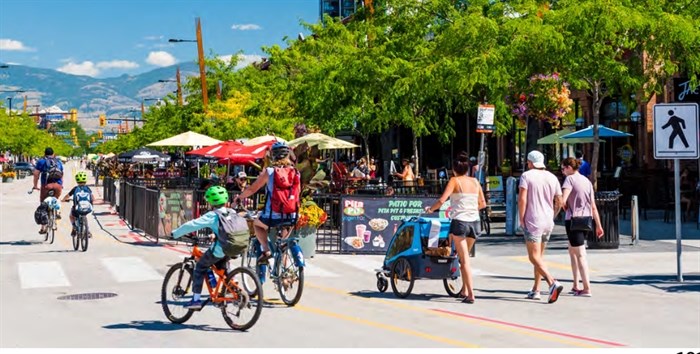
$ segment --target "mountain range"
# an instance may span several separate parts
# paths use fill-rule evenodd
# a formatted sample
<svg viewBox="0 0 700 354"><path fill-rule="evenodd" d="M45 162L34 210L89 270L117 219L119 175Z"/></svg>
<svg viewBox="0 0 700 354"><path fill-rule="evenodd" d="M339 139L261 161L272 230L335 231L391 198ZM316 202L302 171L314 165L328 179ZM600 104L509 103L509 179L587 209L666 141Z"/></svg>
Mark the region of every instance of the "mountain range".
<svg viewBox="0 0 700 354"><path fill-rule="evenodd" d="M157 80L174 80L176 75L176 66L163 67L137 75L126 75L110 78L97 78L63 73L56 70L16 65L11 65L7 68L0 69L0 94L6 108L9 103L8 97L12 97L11 103L14 110L23 110L24 96L27 97L28 111L33 112L56 105L66 112L73 108L78 108L78 121L84 129L93 131L99 127L98 115L105 114L108 118L140 117L141 104L145 98L153 99L162 98L175 91L177 87L175 82L161 83ZM188 77L200 75L196 62L180 63L181 83L185 83ZM7 92L14 90L23 90L23 93ZM155 102L144 102L148 106Z"/></svg>

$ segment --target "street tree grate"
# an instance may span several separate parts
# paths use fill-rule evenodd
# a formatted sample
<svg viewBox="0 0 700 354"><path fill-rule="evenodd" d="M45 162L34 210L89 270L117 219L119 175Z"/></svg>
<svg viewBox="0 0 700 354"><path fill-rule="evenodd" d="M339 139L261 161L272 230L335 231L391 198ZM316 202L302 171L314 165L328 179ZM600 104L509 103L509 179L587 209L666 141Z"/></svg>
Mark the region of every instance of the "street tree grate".
<svg viewBox="0 0 700 354"><path fill-rule="evenodd" d="M109 298L118 296L114 293L84 293L82 294L77 294L67 295L61 296L56 299L60 300L95 300Z"/></svg>

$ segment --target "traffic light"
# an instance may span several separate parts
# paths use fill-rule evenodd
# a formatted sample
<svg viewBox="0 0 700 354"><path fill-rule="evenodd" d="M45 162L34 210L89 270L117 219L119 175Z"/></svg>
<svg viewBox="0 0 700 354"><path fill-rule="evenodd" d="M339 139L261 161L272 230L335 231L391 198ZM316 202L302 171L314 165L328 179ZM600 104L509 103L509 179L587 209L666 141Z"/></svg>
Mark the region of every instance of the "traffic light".
<svg viewBox="0 0 700 354"><path fill-rule="evenodd" d="M71 128L71 136L75 137L76 135L76 130L75 128Z"/></svg>
<svg viewBox="0 0 700 354"><path fill-rule="evenodd" d="M97 132L99 140L100 139L104 138L103 137L103 132L102 130L98 130Z"/></svg>
<svg viewBox="0 0 700 354"><path fill-rule="evenodd" d="M77 109L74 108L70 110L70 121L77 122Z"/></svg>
<svg viewBox="0 0 700 354"><path fill-rule="evenodd" d="M106 116L103 114L102 113L99 117L99 125L101 126L105 126L106 124Z"/></svg>

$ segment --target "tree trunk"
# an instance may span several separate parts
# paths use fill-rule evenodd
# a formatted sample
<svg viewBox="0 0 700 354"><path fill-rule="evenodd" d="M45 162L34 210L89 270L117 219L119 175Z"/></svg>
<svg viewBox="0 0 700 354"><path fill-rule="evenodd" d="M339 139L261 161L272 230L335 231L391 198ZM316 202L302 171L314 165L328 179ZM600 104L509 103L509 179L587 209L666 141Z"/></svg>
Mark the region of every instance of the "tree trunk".
<svg viewBox="0 0 700 354"><path fill-rule="evenodd" d="M527 154L533 150L539 149L538 148L537 140L539 139L540 131L540 121L534 118L528 118L526 126L526 149L524 152L525 155L523 172L526 170L527 163Z"/></svg>
<svg viewBox="0 0 700 354"><path fill-rule="evenodd" d="M591 174L589 178L591 181L595 190L597 191L597 174L600 148L599 131L598 127L600 120L600 108L605 95L601 95L600 90L601 82L596 82L592 88L593 94L593 124L594 128L593 133L593 150L590 164L591 170Z"/></svg>
<svg viewBox="0 0 700 354"><path fill-rule="evenodd" d="M419 170L419 157L418 153L417 136L415 132L413 134L412 147L413 145L413 156L415 156L415 161L414 159L415 166L414 171L413 171L417 178Z"/></svg>

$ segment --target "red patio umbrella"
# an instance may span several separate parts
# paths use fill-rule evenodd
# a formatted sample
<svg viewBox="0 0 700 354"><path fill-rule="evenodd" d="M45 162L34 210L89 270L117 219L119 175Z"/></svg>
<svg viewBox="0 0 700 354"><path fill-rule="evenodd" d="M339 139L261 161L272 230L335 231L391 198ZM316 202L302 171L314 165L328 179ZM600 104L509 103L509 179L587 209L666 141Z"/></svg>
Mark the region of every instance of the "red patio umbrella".
<svg viewBox="0 0 700 354"><path fill-rule="evenodd" d="M239 146L232 151L228 156L220 159L218 163L244 164L248 164L254 162L254 160L263 158L270 146L275 141L273 141L251 146L247 146L243 145Z"/></svg>
<svg viewBox="0 0 700 354"><path fill-rule="evenodd" d="M0 163L8 162L9 160L4 157L5 156L0 156Z"/></svg>
<svg viewBox="0 0 700 354"><path fill-rule="evenodd" d="M186 154L193 155L197 155L222 159L227 158L232 154L235 150L243 145L237 141L229 140L230 141L225 141L215 145L204 147L199 149L193 150L186 152Z"/></svg>

